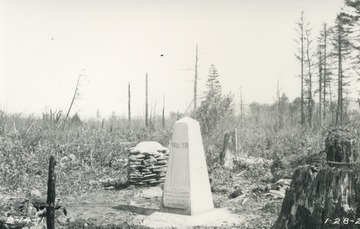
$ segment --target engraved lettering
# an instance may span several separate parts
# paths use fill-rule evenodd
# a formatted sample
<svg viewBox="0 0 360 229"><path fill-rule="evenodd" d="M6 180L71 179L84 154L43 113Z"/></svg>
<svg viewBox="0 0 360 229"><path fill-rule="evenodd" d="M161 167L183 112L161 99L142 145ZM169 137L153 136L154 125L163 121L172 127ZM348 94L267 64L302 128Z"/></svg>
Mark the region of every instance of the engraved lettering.
<svg viewBox="0 0 360 229"><path fill-rule="evenodd" d="M190 205L189 201L190 197L189 189L183 188L177 188L169 187L165 189L164 190L164 197L163 202L165 207L173 208L186 209Z"/></svg>
<svg viewBox="0 0 360 229"><path fill-rule="evenodd" d="M187 142L179 143L175 142L171 142L172 149L173 148L179 148L177 149L183 148L187 149L188 147L188 143Z"/></svg>

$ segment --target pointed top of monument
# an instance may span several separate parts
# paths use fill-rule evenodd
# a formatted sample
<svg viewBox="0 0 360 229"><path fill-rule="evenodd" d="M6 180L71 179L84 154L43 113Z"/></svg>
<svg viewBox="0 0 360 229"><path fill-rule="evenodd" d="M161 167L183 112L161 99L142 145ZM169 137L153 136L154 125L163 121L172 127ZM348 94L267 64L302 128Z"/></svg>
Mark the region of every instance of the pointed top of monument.
<svg viewBox="0 0 360 229"><path fill-rule="evenodd" d="M198 123L198 121L196 121L196 120L189 117L186 117L182 118L179 120L175 122L177 123Z"/></svg>

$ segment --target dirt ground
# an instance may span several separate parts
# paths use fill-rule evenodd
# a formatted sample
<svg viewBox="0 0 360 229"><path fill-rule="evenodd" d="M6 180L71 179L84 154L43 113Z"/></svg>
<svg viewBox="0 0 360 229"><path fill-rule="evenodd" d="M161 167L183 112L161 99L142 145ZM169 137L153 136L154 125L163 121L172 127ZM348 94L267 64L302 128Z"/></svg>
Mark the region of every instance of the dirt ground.
<svg viewBox="0 0 360 229"><path fill-rule="evenodd" d="M130 186L121 190L106 190L102 188L88 192L78 196L67 196L61 197L62 201L68 212L67 216L61 215L58 219L59 223L65 227L70 223L78 221L86 223L91 222L98 226L111 226L119 227L123 222L132 225L141 225L143 220L152 213L159 210L161 201L162 191L161 186L151 187L140 187ZM214 185L216 190L212 192L214 204L215 208L226 208L239 219L239 225L229 225L228 228L270 228L276 220L282 204L282 199L275 198L264 193L254 192L255 188L259 187L259 183L245 178L240 174L236 175L233 174L232 180L234 180L233 184L222 183L219 181ZM241 187L241 194L235 198L230 198L230 193L234 190L229 187Z"/></svg>
<svg viewBox="0 0 360 229"><path fill-rule="evenodd" d="M134 225L141 225L144 218L154 212L159 210L162 191L160 187L148 187L140 188L130 187L123 190L99 190L79 196L71 196L63 198L63 204L68 212L67 216L62 215L57 218L59 224L65 228L69 223L73 223L77 221L83 221L85 226L91 224L86 222L95 222L99 226L120 225L125 222ZM277 212L281 204L282 200L272 200L265 197L258 197L254 195L246 196L246 195L233 199L229 199L224 193L213 193L215 207L226 208L238 217L241 224L235 226L239 228L270 228L275 221L277 216Z"/></svg>
<svg viewBox="0 0 360 229"><path fill-rule="evenodd" d="M162 191L161 186L149 187L130 186L122 189L111 189L100 186L84 192L61 196L59 191L57 197L61 200L61 204L66 210L66 215L59 209L56 214L56 228L144 228L148 228L141 225L143 220L151 214L159 210L161 201ZM213 190L212 194L215 208L226 208L239 219L239 223L235 225L222 226L216 228L270 228L274 223L277 218L283 200L267 194L269 192L254 192L261 184L266 185L265 183L247 179L240 174L233 175L231 184L219 180L212 185ZM25 194L8 192L0 189L0 204L7 203L7 205L12 205L20 199L26 199ZM45 224L45 218L39 218L37 214L31 218L32 224L28 224L24 227L5 227L0 225L0 229L5 228L44 228ZM235 187L240 187L241 191L240 195L234 198L230 197ZM3 216L3 221L10 219ZM203 226L199 226L195 228L208 228ZM44 198L46 193L41 193ZM0 213L2 209L0 205ZM3 208L3 212L7 210Z"/></svg>

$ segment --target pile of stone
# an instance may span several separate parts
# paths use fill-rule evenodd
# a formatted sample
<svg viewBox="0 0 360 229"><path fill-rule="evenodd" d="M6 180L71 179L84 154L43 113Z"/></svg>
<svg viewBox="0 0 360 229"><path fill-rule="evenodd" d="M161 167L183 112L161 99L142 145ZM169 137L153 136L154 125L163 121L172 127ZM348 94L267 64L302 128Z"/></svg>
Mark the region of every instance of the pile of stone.
<svg viewBox="0 0 360 229"><path fill-rule="evenodd" d="M169 155L169 149L154 141L148 141L146 142L141 142L134 147L129 149L128 166L128 180L130 184L141 185L154 185L164 183Z"/></svg>

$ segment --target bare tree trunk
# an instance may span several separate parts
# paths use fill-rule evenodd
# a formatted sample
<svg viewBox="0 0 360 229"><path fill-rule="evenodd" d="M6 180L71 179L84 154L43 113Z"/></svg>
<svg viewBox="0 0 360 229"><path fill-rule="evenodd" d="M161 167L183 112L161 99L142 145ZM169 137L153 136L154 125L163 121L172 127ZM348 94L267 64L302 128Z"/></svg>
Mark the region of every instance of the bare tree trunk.
<svg viewBox="0 0 360 229"><path fill-rule="evenodd" d="M198 76L197 75L198 59L198 45L196 45L196 54L195 69L195 73L194 88L194 110L196 110L197 106L197 80Z"/></svg>
<svg viewBox="0 0 360 229"><path fill-rule="evenodd" d="M148 75L146 72L146 80L145 84L146 82L145 91L145 126L148 127L148 123L149 125L148 120Z"/></svg>
<svg viewBox="0 0 360 229"><path fill-rule="evenodd" d="M337 104L336 121L335 125L341 125L342 123L342 82L342 52L341 48L342 42L340 31L340 25L338 25L338 39L337 43L338 47L338 70L338 95Z"/></svg>
<svg viewBox="0 0 360 229"><path fill-rule="evenodd" d="M301 66L301 125L304 126L305 124L304 104L304 16L302 11L300 24L300 28L301 38L300 36L301 42L301 52L300 56Z"/></svg>
<svg viewBox="0 0 360 229"><path fill-rule="evenodd" d="M165 92L163 95L163 102L162 117L162 125L164 129L165 127Z"/></svg>
<svg viewBox="0 0 360 229"><path fill-rule="evenodd" d="M323 81L322 72L322 54L321 45L319 48L319 121L320 127L322 124L322 79Z"/></svg>
<svg viewBox="0 0 360 229"><path fill-rule="evenodd" d="M329 94L330 104L330 108L329 110L331 114L331 122L334 123L335 123L334 113L334 109L333 96L333 92L330 86L329 87ZM336 114L336 111L335 112Z"/></svg>
<svg viewBox="0 0 360 229"><path fill-rule="evenodd" d="M311 43L309 35L309 31L306 31L306 39L307 41L306 46L306 50L308 69L308 82L309 86L308 97L308 108L309 118L308 116L309 126L311 129L312 125L312 88L312 81L311 64L310 49L310 45Z"/></svg>
<svg viewBox="0 0 360 229"><path fill-rule="evenodd" d="M276 118L276 133L282 126L280 114L280 95L279 80L277 82L276 100L277 105L276 108L277 117Z"/></svg>
<svg viewBox="0 0 360 229"><path fill-rule="evenodd" d="M304 126L305 122L304 105L304 82L303 65L303 44L302 44L302 48L301 65L301 125ZM302 43L303 43L303 37L302 39Z"/></svg>
<svg viewBox="0 0 360 229"><path fill-rule="evenodd" d="M323 118L325 121L326 117L326 95L327 79L327 44L327 26L328 25L324 24L324 66L323 83Z"/></svg>
<svg viewBox="0 0 360 229"><path fill-rule="evenodd" d="M242 87L240 87L240 126L242 129L243 125L243 100L242 91Z"/></svg>
<svg viewBox="0 0 360 229"><path fill-rule="evenodd" d="M128 116L129 126L131 126L131 94L130 81L128 84Z"/></svg>

